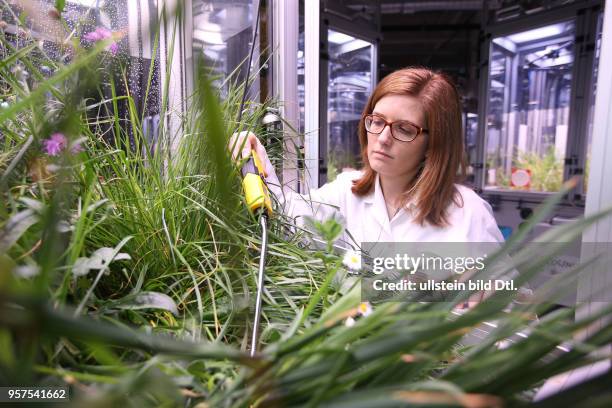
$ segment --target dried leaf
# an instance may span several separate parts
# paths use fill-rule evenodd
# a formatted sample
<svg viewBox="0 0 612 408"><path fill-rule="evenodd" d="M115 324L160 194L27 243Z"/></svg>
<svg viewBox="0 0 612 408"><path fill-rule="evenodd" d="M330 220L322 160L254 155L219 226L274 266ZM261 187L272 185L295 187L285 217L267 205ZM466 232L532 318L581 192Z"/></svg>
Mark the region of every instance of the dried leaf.
<svg viewBox="0 0 612 408"><path fill-rule="evenodd" d="M137 310L138 309L161 309L166 310L178 316L178 307L172 298L165 294L157 292L147 291L149 292L141 292L134 297L132 296L125 300L120 302L120 304L116 306L121 309Z"/></svg>
<svg viewBox="0 0 612 408"><path fill-rule="evenodd" d="M15 244L27 229L33 225L38 221L38 217L32 209L26 209L12 216L5 225L0 234L0 252L5 252Z"/></svg>

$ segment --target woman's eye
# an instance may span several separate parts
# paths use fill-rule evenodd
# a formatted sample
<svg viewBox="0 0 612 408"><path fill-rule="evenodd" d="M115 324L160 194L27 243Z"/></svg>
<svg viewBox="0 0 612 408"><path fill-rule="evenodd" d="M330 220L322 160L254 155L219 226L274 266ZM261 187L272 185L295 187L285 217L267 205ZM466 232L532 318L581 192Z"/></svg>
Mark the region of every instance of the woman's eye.
<svg viewBox="0 0 612 408"><path fill-rule="evenodd" d="M402 125L398 126L398 131L406 135L411 135L416 131L411 126L407 125Z"/></svg>

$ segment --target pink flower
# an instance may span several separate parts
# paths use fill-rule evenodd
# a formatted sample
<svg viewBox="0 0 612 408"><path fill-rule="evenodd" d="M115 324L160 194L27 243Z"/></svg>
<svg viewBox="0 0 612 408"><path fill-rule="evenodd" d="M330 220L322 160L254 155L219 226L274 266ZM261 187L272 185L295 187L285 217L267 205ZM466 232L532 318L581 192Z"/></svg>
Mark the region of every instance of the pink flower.
<svg viewBox="0 0 612 408"><path fill-rule="evenodd" d="M43 141L44 149L47 155L52 156L56 156L64 150L67 145L67 140L65 136L61 133L53 133L49 139Z"/></svg>
<svg viewBox="0 0 612 408"><path fill-rule="evenodd" d="M103 27L99 27L95 30L84 35L84 39L91 42L96 42L113 38L113 32ZM118 53L119 47L117 42L113 42L106 48L114 57Z"/></svg>
<svg viewBox="0 0 612 408"><path fill-rule="evenodd" d="M87 33L84 37L84 39L88 41L95 42L102 40L107 39L112 37L112 32L109 30L103 27L98 27L95 31Z"/></svg>
<svg viewBox="0 0 612 408"><path fill-rule="evenodd" d="M86 34L83 38L88 41L93 42L98 41L102 38L100 38L98 33L97 30L96 31L90 32Z"/></svg>

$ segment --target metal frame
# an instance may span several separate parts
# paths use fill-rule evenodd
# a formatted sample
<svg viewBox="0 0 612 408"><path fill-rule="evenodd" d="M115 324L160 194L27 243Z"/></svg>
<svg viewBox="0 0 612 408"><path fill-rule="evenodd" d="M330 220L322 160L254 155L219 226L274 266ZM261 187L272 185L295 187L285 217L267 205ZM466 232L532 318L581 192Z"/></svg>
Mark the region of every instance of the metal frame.
<svg viewBox="0 0 612 408"><path fill-rule="evenodd" d="M612 206L612 189L608 188L609 180L612 176L612 162L608 159L612 153L612 140L608 137L612 130L612 66L608 63L612 57L612 8L604 10L604 21L602 33L602 44L598 72L592 144L592 160L586 202L585 215L592 215ZM603 268L588 274L578 282L577 301L586 306L577 310L577 318L583 318L598 312L607 303L593 301L593 297L603 288L609 288L612 283L612 270ZM609 360L603 360L598 363L558 375L548 380L538 392L535 398L536 402L550 395L564 391L572 385L585 381L610 370L611 365ZM591 260L594 255L595 243L601 243L602 248L608 247L612 241L612 219L608 217L601 220L582 234L581 264ZM583 336L590 336L604 324L608 317L597 320L587 328ZM611 353L612 346L606 345L596 353Z"/></svg>
<svg viewBox="0 0 612 408"><path fill-rule="evenodd" d="M581 146L583 142L579 136L586 133L588 109L583 109L580 98L584 97L584 92L589 90L585 83L592 83L583 79L591 76L593 64L593 49L589 48L584 32L592 32L590 24L585 23L586 17L601 6L601 1L595 0L589 0L568 5L556 10L521 18L520 20L487 25L485 29L485 38L481 50L481 83L479 89L479 98L482 102L479 107L477 154L480 162L475 173L475 185L482 191L484 196L500 196L502 200L506 197L512 199L523 198L536 201L543 201L553 192L532 192L489 189L484 188L485 170L484 155L485 151L487 114L489 106L488 96L489 90L489 77L488 70L490 46L493 37L509 35L513 33L573 19L576 23L576 42L574 52L574 64L572 72L573 80L571 94L571 102L568 129L568 138L565 158L572 160L573 165L566 165L564 171L564 179L577 168L581 167L584 160L581 154L584 150ZM574 205L583 205L582 197L567 197L564 203Z"/></svg>
<svg viewBox="0 0 612 408"><path fill-rule="evenodd" d="M305 92L304 108L305 112L304 121L304 138L305 174L306 191L311 187L318 187L319 183L319 146L320 116L319 112L320 106L320 97L319 92L320 82L319 78L320 52L320 7L319 0L311 0L304 8L304 58L305 66L304 87Z"/></svg>
<svg viewBox="0 0 612 408"><path fill-rule="evenodd" d="M598 30L598 17L601 10L599 7L591 7L586 12L584 17L582 30L578 35L582 36L584 40L577 51L579 68L578 75L582 75L582 73L591 73L591 75L586 76L587 80L581 81L576 90L576 100L583 103L576 103L576 108L580 110L579 120L576 120L568 130L571 134L572 130L577 135L583 135L583 137L575 137L574 140L568 140L568 149L573 141L571 148L575 159L572 168L566 167L567 177L571 176L575 174L583 175L586 169L586 162L588 142L587 138L588 132L590 105L590 98L595 80L592 75L594 64L596 45L596 38ZM584 191L584 179L581 177L576 189L577 193L572 197L574 201L584 204L586 199L582 194ZM573 174L569 174L571 170Z"/></svg>
<svg viewBox="0 0 612 408"><path fill-rule="evenodd" d="M261 46L258 39L253 58L253 65L259 64L261 52L265 47L269 47L270 59L267 67L267 74L270 79L265 92L270 92L273 97L283 102L280 107L281 115L289 126L285 126L285 135L295 136L291 129L297 129L299 121L299 109L297 93L297 58L299 18L298 0L269 0L267 10L268 19L271 23L267 32L267 42ZM193 24L192 1L186 0L183 7L186 11L178 38L184 39L185 49L185 63L181 70L185 80L179 85L183 86L179 89L178 84L171 96L175 95L182 89L183 94L189 96L193 91L194 82L193 59ZM284 184L296 190L299 176L296 162L297 152L293 152L283 159L283 173L280 177ZM249 87L251 95L259 93L261 85L259 76L255 76ZM253 13L257 13L258 0L252 0ZM295 143L284 143L288 151L293 150ZM252 24L255 29L255 17ZM252 72L256 71L257 67L253 67ZM185 102L183 109L188 108ZM162 0L176 2L177 0ZM263 37L260 32L259 38Z"/></svg>
<svg viewBox="0 0 612 408"><path fill-rule="evenodd" d="M604 12L604 20L602 36L602 42L597 83L597 90L594 117L594 124L592 144L591 170L588 185L585 214L592 215L612 206L612 191L609 187L609 181L612 176L612 162L609 158L612 154L612 141L609 136L612 131L612 66L609 62L612 58L612 8L608 7ZM578 291L578 302L592 299L594 294L602 288L609 288L612 283L612 271L608 268L598 272L579 282ZM599 221L591 228L583 233L582 243L600 243L609 246L612 241L612 218L608 217ZM583 245L581 261L585 261L593 255L589 250L593 248L593 244ZM603 302L589 302L587 314L593 313L605 306ZM595 322L600 325L603 321ZM608 353L611 347L607 346Z"/></svg>
<svg viewBox="0 0 612 408"><path fill-rule="evenodd" d="M350 21L349 17L325 7L326 3L318 0L304 0L305 60L304 143L304 185L299 186L302 193L307 192L309 188L318 187L322 181L320 170L326 163L326 131L327 115L325 103L327 99L327 87L321 85L327 82L327 29L331 28L374 44L372 56L373 86L377 83L378 45L380 41L378 22L370 27ZM299 121L299 108L297 90L297 49L299 21L299 0L270 0L272 24L270 49L272 53L270 72L272 95L282 102L281 110L282 116L290 126L285 126L285 134L291 135L291 127L297 130ZM164 25L162 33L161 55L162 85L166 79L165 73L168 66L172 66L169 94L169 106L178 113L186 112L186 98L193 89L193 70L189 69L193 63L191 44L193 21L191 10L191 0L186 0L184 7L186 11L181 26L176 28L175 59L168 60L168 42L173 32L172 27ZM292 160L285 158L283 164L282 182L296 190L300 176L297 164ZM172 115L167 120L166 125L173 132L179 132L178 116ZM297 152L291 152L292 147L300 143L285 143L289 158L297 156ZM165 5L175 4L180 0L160 0L160 9ZM178 45L180 57L176 55Z"/></svg>
<svg viewBox="0 0 612 408"><path fill-rule="evenodd" d="M272 96L282 102L280 109L281 116L289 126L284 126L284 149L288 154L283 156L283 169L281 177L282 183L293 190L297 190L299 177L296 146L299 145L295 131L298 127L299 121L299 105L297 87L297 61L299 21L299 0L272 0L272 37L270 47L273 54L270 73L272 78Z"/></svg>
<svg viewBox="0 0 612 408"><path fill-rule="evenodd" d="M168 90L167 94L168 102L166 117L161 119L166 127L171 151L175 151L179 142L181 131L181 117L187 110L188 95L189 89L187 85L189 78L193 79L193 69L187 69L187 62L192 60L192 48L191 50L193 26L192 13L192 0L158 0L158 12L160 24L160 83L163 88L168 82Z"/></svg>
<svg viewBox="0 0 612 408"><path fill-rule="evenodd" d="M348 9L344 12L338 10L338 6L323 0L324 6L320 16L319 35L320 52L318 60L319 64L319 81L317 85L319 94L319 121L318 150L317 183L311 186L319 186L326 182L326 172L328 159L327 154L327 108L329 75L328 70L329 51L327 34L329 29L340 32L373 44L371 60L372 80L372 90L376 86L378 79L379 54L378 49L380 42L380 12L376 17L374 22L371 26L365 25L363 19L357 22L353 20L352 13ZM305 32L306 42L309 36ZM308 115L308 108L305 108Z"/></svg>

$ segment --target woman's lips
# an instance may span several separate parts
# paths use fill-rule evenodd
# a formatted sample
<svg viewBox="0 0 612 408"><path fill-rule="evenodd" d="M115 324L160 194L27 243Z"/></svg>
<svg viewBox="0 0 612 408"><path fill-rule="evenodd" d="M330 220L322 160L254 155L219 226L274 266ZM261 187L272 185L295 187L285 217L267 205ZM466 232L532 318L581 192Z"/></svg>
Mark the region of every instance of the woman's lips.
<svg viewBox="0 0 612 408"><path fill-rule="evenodd" d="M393 157L386 153L379 151L374 151L374 154L377 154L384 157L392 159Z"/></svg>

